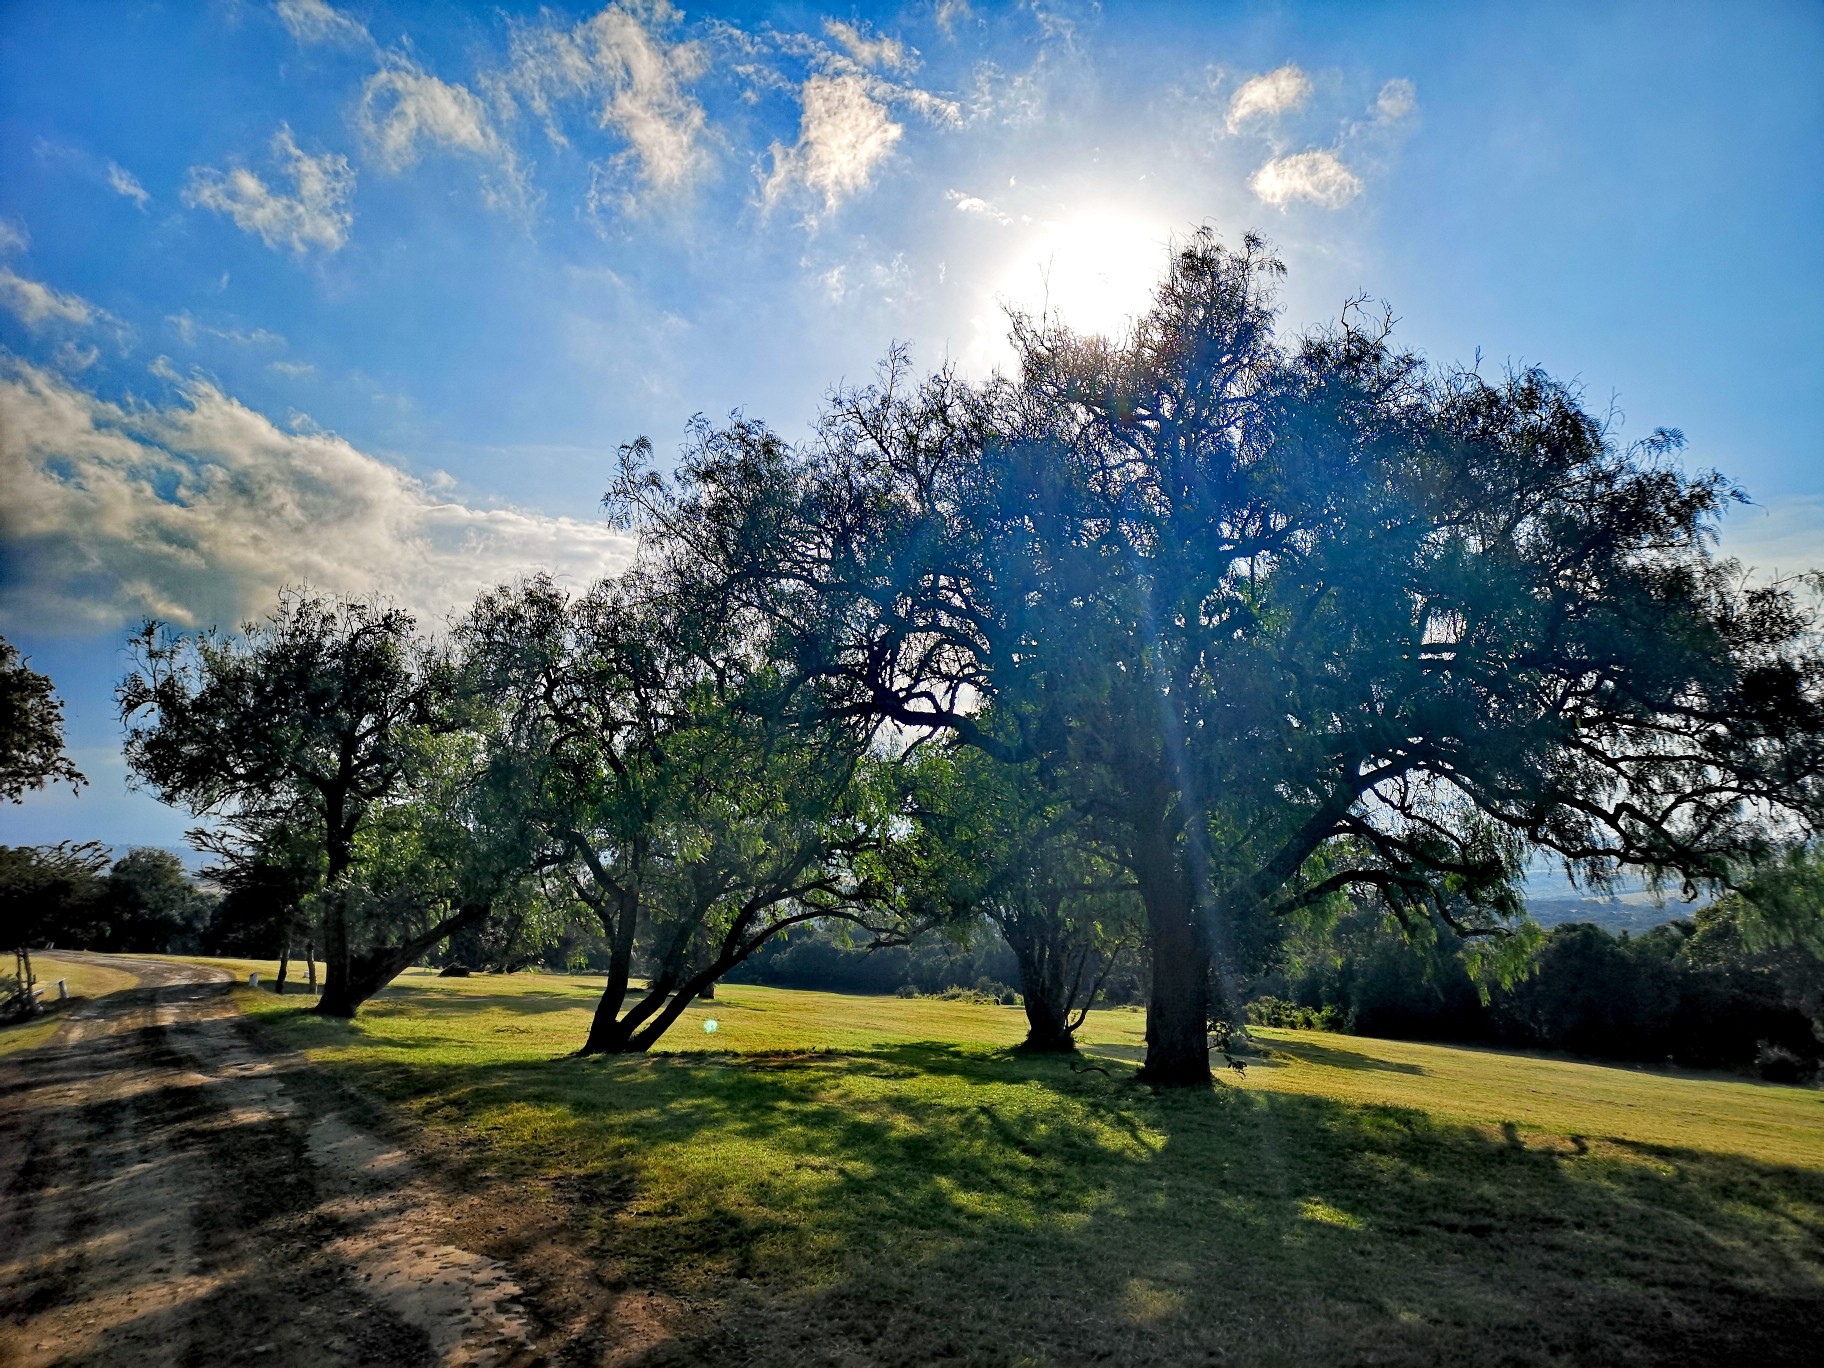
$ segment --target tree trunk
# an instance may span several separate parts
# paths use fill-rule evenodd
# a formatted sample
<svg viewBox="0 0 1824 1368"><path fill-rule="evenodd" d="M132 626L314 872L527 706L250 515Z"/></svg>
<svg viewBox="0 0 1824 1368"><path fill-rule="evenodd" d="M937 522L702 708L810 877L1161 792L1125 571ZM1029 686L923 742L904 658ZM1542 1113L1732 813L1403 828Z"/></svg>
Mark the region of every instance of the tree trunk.
<svg viewBox="0 0 1824 1368"><path fill-rule="evenodd" d="M284 995L289 966L291 950L291 943L289 933L282 941L277 971L274 980L274 990L277 995Z"/></svg>
<svg viewBox="0 0 1824 1368"><path fill-rule="evenodd" d="M339 933L343 939L345 972L337 975L335 961L330 962L323 993L313 1011L328 1018L353 1019L359 1006L388 985L395 977L428 949L452 935L485 919L491 910L491 902L468 905L427 932L401 944L380 947L360 955L346 949L346 924L341 918L340 909L332 906L328 918L330 939Z"/></svg>
<svg viewBox="0 0 1824 1368"><path fill-rule="evenodd" d="M1207 1087L1212 1083L1207 1032L1209 956L1208 940L1196 908L1191 882L1176 857L1172 836L1161 828L1148 834L1143 856L1134 872L1147 915L1151 973L1146 1032L1147 1057L1138 1077L1144 1082L1161 1087Z"/></svg>
<svg viewBox="0 0 1824 1368"><path fill-rule="evenodd" d="M351 997L349 987L353 966L349 943L346 914L338 898L325 899L323 923L325 943L325 980L323 992L313 1010L319 1014L332 1017L351 1018L362 999Z"/></svg>
<svg viewBox="0 0 1824 1368"><path fill-rule="evenodd" d="M1074 1035L1069 1027L1070 995L1064 980L1066 966L1055 936L1043 937L1007 921L1001 921L1005 941L1016 954L1024 1009L1029 1026L1028 1034L1018 1049L1025 1053L1075 1053Z"/></svg>
<svg viewBox="0 0 1824 1368"><path fill-rule="evenodd" d="M318 980L314 953L315 949L313 940L307 940L306 944L307 986L309 993L314 997L318 990Z"/></svg>

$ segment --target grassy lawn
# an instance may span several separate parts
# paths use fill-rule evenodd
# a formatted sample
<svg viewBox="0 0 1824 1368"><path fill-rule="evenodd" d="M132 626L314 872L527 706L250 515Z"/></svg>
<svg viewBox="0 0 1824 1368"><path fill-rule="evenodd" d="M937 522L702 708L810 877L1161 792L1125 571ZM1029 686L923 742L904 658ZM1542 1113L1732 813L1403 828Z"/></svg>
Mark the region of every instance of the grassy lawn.
<svg viewBox="0 0 1824 1368"><path fill-rule="evenodd" d="M1010 1054L1024 1027L1019 1009L734 987L688 1011L657 1056L617 1061L560 1058L582 1040L597 981L550 976L447 980L411 973L349 1025L305 1016L294 1001L241 991L250 1012L318 1063L426 1125L473 1174L552 1198L610 1276L690 1306L682 1361L898 1362L1598 1362L1801 1361L1824 1314L1824 1093L1473 1050L1297 1033L1260 1032L1269 1055L1204 1095L1154 1095L1130 1081L1143 1023L1137 1012L1096 1013L1084 1034L1096 1072Z"/></svg>
<svg viewBox="0 0 1824 1368"><path fill-rule="evenodd" d="M64 979L71 997L96 997L134 986L139 980L130 973L47 952L33 956L34 971L46 1002L55 998L57 980ZM49 1040L62 1024L61 1016L53 1015L45 1019L20 1022L0 1028L0 1055L31 1047Z"/></svg>

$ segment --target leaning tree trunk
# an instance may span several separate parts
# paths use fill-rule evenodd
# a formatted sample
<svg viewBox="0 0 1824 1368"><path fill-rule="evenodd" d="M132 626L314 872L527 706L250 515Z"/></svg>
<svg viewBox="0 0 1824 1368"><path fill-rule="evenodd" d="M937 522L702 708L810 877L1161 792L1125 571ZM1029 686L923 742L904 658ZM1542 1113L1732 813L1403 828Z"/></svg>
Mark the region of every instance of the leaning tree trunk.
<svg viewBox="0 0 1824 1368"><path fill-rule="evenodd" d="M1138 1077L1151 1085L1170 1087L1200 1087L1212 1084L1207 1033L1209 956L1209 942L1196 907L1190 880L1176 857L1171 838L1161 831L1154 833L1135 872L1146 914L1151 965L1151 983L1146 1026L1147 1057Z"/></svg>
<svg viewBox="0 0 1824 1368"><path fill-rule="evenodd" d="M346 927L339 908L332 908L328 921L342 936L344 948L341 973L335 960L329 963L323 994L312 1011L327 1018L352 1019L361 1005L388 985L396 976L438 942L486 919L492 909L490 902L468 905L423 934L396 945L382 946L365 953L354 953L346 947ZM332 929L327 937L333 941L337 931Z"/></svg>
<svg viewBox="0 0 1824 1368"><path fill-rule="evenodd" d="M289 932L282 941L277 971L274 978L274 990L276 994L283 996L287 979L291 954L291 942Z"/></svg>

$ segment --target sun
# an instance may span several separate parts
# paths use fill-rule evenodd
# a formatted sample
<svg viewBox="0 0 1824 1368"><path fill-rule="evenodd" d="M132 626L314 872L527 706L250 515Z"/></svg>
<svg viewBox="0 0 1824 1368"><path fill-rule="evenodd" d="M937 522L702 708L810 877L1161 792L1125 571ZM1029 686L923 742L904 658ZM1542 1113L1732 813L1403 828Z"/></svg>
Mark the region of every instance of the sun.
<svg viewBox="0 0 1824 1368"><path fill-rule="evenodd" d="M1000 278L997 296L1016 308L1035 314L1047 313L1076 332L1120 337L1146 308L1165 268L1170 233L1159 225L1136 216L1106 211L1093 211L1035 224Z"/></svg>

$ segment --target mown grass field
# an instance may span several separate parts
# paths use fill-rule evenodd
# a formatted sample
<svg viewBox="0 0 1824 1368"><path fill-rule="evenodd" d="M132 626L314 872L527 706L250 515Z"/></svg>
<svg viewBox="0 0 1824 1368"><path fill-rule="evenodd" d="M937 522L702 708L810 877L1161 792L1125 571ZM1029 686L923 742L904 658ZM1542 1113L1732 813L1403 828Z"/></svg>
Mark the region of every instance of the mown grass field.
<svg viewBox="0 0 1824 1368"><path fill-rule="evenodd" d="M616 1283L656 1290L686 1310L670 1361L850 1363L1809 1362L1824 1318L1824 1092L1471 1050L1303 1033L1257 1032L1267 1055L1203 1095L1156 1095L1130 1081L1144 1027L1134 1011L1093 1014L1078 1063L1013 1055L1024 1017L1016 1008L730 987L689 1011L653 1058L564 1059L582 1038L597 981L549 976L444 980L413 972L348 1025L304 1016L302 999L241 992L250 1013L326 1070L415 1118L473 1179L540 1195Z"/></svg>

